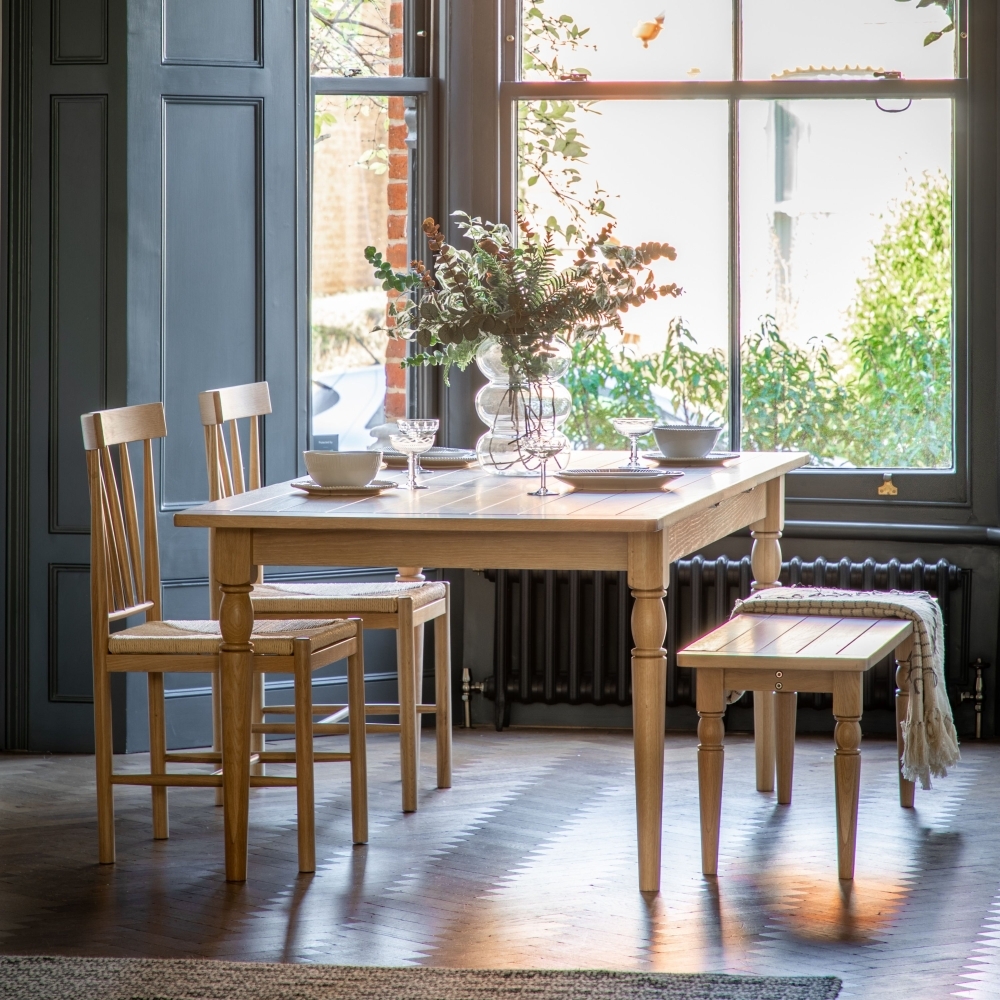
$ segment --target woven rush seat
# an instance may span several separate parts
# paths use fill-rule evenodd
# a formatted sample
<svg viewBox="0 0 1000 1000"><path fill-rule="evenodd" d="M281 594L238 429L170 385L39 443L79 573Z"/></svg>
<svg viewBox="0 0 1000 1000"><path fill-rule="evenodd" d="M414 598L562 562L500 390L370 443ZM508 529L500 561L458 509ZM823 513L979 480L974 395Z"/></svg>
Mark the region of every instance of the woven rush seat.
<svg viewBox="0 0 1000 1000"><path fill-rule="evenodd" d="M108 651L113 654L216 654L222 638L219 621L157 621L149 622L109 635ZM291 621L256 621L251 638L256 655L293 656L293 639L308 637L311 641L313 650L321 649L357 635L357 628L354 622L343 620L313 620Z"/></svg>
<svg viewBox="0 0 1000 1000"><path fill-rule="evenodd" d="M398 612L398 597L412 598L414 610L446 598L445 583L432 581L421 583L373 583L259 584L254 587L251 598L255 612L296 614L309 612L342 613L356 614L365 612L394 614Z"/></svg>

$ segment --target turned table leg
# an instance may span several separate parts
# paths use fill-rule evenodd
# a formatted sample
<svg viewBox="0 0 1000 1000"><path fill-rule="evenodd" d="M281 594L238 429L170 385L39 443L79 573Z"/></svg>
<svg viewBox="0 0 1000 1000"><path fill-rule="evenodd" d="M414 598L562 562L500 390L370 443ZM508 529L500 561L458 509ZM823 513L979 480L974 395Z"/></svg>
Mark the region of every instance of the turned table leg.
<svg viewBox="0 0 1000 1000"><path fill-rule="evenodd" d="M664 598L663 540L660 533L644 535L630 535L628 582L635 601L631 622L634 645L632 652L633 722L640 891L659 892L660 882L666 679L666 651L663 646L667 626Z"/></svg>
<svg viewBox="0 0 1000 1000"><path fill-rule="evenodd" d="M753 576L752 588L754 592L779 586L782 558L780 540L784 523L784 476L766 483L766 511L763 519L751 525L752 544L751 565ZM754 691L754 711L757 791L768 792L774 790L775 756L775 720L773 691Z"/></svg>
<svg viewBox="0 0 1000 1000"><path fill-rule="evenodd" d="M914 782L906 780L902 773L902 764L904 749L903 727L908 715L910 684L911 655L914 641L912 634L895 650L896 670L896 689L895 700L899 790L900 806L904 808L913 808L915 787Z"/></svg>
<svg viewBox="0 0 1000 1000"><path fill-rule="evenodd" d="M245 881L247 873L248 826L253 655L250 640L253 624L253 612L250 594L252 587L252 531L216 529L214 541L213 566L222 594L219 620L223 639L220 649L224 828L226 877L228 881Z"/></svg>
<svg viewBox="0 0 1000 1000"><path fill-rule="evenodd" d="M725 696L722 670L703 669L698 672L696 701L699 720L698 772L702 861L703 875L714 876L718 874L718 861L721 815L724 751L723 743L724 731Z"/></svg>
<svg viewBox="0 0 1000 1000"><path fill-rule="evenodd" d="M833 713L836 720L835 731L835 781L838 870L840 879L853 879L854 874L861 762L860 749L862 734L860 723L862 712L862 673L839 671L834 673Z"/></svg>

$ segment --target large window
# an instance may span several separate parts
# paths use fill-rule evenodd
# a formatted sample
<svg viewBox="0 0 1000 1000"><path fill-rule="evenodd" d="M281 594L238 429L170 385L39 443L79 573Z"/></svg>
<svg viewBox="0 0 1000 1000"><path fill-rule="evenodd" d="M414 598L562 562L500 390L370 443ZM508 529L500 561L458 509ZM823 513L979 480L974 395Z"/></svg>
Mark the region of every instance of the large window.
<svg viewBox="0 0 1000 1000"><path fill-rule="evenodd" d="M677 248L677 260L657 263L657 278L682 284L682 297L658 301L626 316L626 336L578 343L574 390L590 395L571 425L578 446L620 446L608 418L628 410L672 421L719 423L733 448L806 450L813 468L797 478L801 495L874 498L882 470L896 470L911 499L955 501L964 489L965 409L963 354L964 211L965 31L961 8L950 0L713 0L673 5L595 0L505 0L501 101L505 211L554 230L565 246L613 219L621 242L664 241Z"/></svg>
<svg viewBox="0 0 1000 1000"><path fill-rule="evenodd" d="M310 95L313 115L311 177L311 367L312 389L311 434L313 448L357 451L375 442L370 430L389 419L405 415L406 393L399 358L403 343L391 341L385 331L387 299L364 256L365 247L374 246L399 269L409 262L418 179L422 172L417 151L428 91L427 80L417 76L425 60L422 49L427 33L421 22L424 4L400 0L310 0Z"/></svg>

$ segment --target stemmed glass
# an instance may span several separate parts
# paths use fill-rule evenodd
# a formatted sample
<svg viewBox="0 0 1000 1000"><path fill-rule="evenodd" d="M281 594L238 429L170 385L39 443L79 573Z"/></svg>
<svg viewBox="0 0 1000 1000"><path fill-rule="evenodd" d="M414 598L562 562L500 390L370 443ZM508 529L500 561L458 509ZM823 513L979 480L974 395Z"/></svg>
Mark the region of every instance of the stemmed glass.
<svg viewBox="0 0 1000 1000"><path fill-rule="evenodd" d="M404 488L411 491L428 488L418 482L416 472L418 455L427 452L433 445L435 436L439 427L439 420L431 418L399 419L396 424L401 433L390 436L390 442L397 451L407 455L408 478Z"/></svg>
<svg viewBox="0 0 1000 1000"><path fill-rule="evenodd" d="M656 421L652 418L614 418L611 422L617 432L630 438L630 455L628 463L619 468L626 469L635 469L646 468L639 462L638 439L651 432Z"/></svg>
<svg viewBox="0 0 1000 1000"><path fill-rule="evenodd" d="M568 441L563 434L550 428L540 428L528 434L522 445L523 451L540 460L540 486L537 491L529 492L528 496L544 496L557 495L559 491L547 489L547 461L562 451L568 446Z"/></svg>

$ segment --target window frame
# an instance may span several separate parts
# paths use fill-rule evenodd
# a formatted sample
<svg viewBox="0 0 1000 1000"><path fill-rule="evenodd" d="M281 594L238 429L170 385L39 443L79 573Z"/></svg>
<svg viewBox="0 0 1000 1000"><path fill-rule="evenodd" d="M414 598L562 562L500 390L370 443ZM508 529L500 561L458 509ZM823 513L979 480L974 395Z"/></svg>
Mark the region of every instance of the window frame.
<svg viewBox="0 0 1000 1000"><path fill-rule="evenodd" d="M355 97L359 96L411 98L414 102L416 139L409 158L408 192L409 196L407 240L412 254L422 245L420 221L433 210L436 186L437 89L432 78L434 27L435 10L430 0L406 0L404 7L404 68L402 76L366 76L342 77L311 74L311 3L307 0L304 45L308 84L305 131L305 241L304 254L307 406L306 437L312 448L312 333L313 159L316 98L324 96ZM407 369L407 411L410 416L425 412L429 400L434 398L436 387L424 369Z"/></svg>
<svg viewBox="0 0 1000 1000"><path fill-rule="evenodd" d="M500 81L498 86L500 219L513 226L517 202L517 103L522 100L726 100L729 107L729 291L730 427L741 433L740 354L739 165L739 106L743 100L849 99L853 100L947 98L953 102L952 183L952 316L953 466L949 469L833 469L808 467L787 476L787 499L793 503L891 508L900 519L908 507L967 508L972 504L971 463L971 416L969 407L971 180L971 113L967 2L955 0L957 63L954 79L795 80L791 81L749 80L742 79L742 1L733 0L733 79L728 81L525 81L521 79L521 0L499 0ZM898 493L893 499L880 496L877 491L889 472Z"/></svg>

